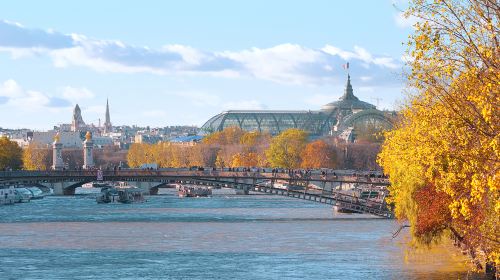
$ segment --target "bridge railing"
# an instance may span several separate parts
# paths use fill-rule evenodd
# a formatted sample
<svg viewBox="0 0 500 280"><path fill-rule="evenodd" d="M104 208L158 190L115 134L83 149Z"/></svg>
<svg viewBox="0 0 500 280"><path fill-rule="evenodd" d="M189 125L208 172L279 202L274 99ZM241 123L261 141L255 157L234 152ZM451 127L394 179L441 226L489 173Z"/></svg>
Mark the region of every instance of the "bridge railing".
<svg viewBox="0 0 500 280"><path fill-rule="evenodd" d="M320 174L310 174L306 175L298 173L284 173L260 171L232 171L210 170L188 170L184 169L172 170L173 169L165 170L121 169L123 170L72 170L50 171L0 171L0 180L8 180L14 178L51 177L88 177L97 176L101 171L105 181L107 177L201 177L230 178L254 178L258 179L304 181L339 181L350 183L364 183L388 185L389 183L388 179L365 176L341 175L328 174L324 175Z"/></svg>

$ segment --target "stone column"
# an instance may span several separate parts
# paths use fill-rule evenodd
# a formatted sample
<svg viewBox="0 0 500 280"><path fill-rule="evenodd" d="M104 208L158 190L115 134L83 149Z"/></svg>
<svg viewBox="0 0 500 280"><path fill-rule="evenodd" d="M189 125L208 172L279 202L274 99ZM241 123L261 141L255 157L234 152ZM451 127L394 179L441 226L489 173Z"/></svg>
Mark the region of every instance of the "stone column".
<svg viewBox="0 0 500 280"><path fill-rule="evenodd" d="M63 145L64 144L60 143L60 137L59 133L57 133L54 138L53 147L53 162L52 169L55 170L63 170L64 166L63 160L62 157L62 147Z"/></svg>
<svg viewBox="0 0 500 280"><path fill-rule="evenodd" d="M85 135L86 140L83 142L84 154L84 162L83 169L90 169L94 167L93 154L93 145L92 136L90 132L87 132L86 137Z"/></svg>

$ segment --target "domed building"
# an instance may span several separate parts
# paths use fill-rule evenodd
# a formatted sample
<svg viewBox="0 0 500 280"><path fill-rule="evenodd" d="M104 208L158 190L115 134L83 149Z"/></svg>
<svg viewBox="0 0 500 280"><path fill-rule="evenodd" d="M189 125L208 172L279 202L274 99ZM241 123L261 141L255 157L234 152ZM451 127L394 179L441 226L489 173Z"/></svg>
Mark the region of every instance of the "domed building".
<svg viewBox="0 0 500 280"><path fill-rule="evenodd" d="M285 111L263 110L232 110L223 112L209 119L201 128L199 134L203 135L222 130L228 127L236 126L247 131L251 131L268 132L273 135L276 135L287 129L296 128L309 132L311 137L315 138L328 135L332 135L336 136L340 135L345 131L378 131L392 128L392 118L396 112L390 112L377 110L375 106L369 103L360 100L354 95L349 74L343 96L337 101L332 102L325 105L318 111Z"/></svg>

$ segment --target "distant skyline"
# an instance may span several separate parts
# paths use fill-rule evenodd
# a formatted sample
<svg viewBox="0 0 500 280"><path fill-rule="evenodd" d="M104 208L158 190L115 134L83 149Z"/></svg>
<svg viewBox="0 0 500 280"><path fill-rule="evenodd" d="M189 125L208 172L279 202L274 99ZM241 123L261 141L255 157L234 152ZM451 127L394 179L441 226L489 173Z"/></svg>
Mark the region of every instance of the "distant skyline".
<svg viewBox="0 0 500 280"><path fill-rule="evenodd" d="M347 74L342 65L349 62L354 94L363 100L385 109L393 109L403 99L401 74L406 40L411 29L411 22L403 19L397 7L404 8L404 1L219 1L67 1L19 1L3 3L0 12L0 127L15 128L51 129L54 125L70 122L75 103L80 105L85 122L97 124L99 118L104 122L106 102L109 98L112 125L168 126L173 125L201 125L212 116L226 109L319 110L322 105L338 99L343 93Z"/></svg>

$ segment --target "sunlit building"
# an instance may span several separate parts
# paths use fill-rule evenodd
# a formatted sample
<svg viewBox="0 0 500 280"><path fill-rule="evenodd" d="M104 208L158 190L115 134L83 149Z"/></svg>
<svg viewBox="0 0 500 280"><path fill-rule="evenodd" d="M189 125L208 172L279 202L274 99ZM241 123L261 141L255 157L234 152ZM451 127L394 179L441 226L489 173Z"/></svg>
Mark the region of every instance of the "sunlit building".
<svg viewBox="0 0 500 280"><path fill-rule="evenodd" d="M340 99L322 106L321 110L317 111L306 110L302 111L247 110L232 110L223 112L209 119L201 128L199 134L203 135L222 130L228 127L236 126L247 131L253 131L268 132L275 136L286 129L296 128L308 131L312 137L318 137L328 135L339 135L346 130L350 128L356 131L367 130L371 131L392 128L392 118L395 114L394 112L382 111L378 110L374 105L360 100L354 94L349 75L344 93Z"/></svg>

